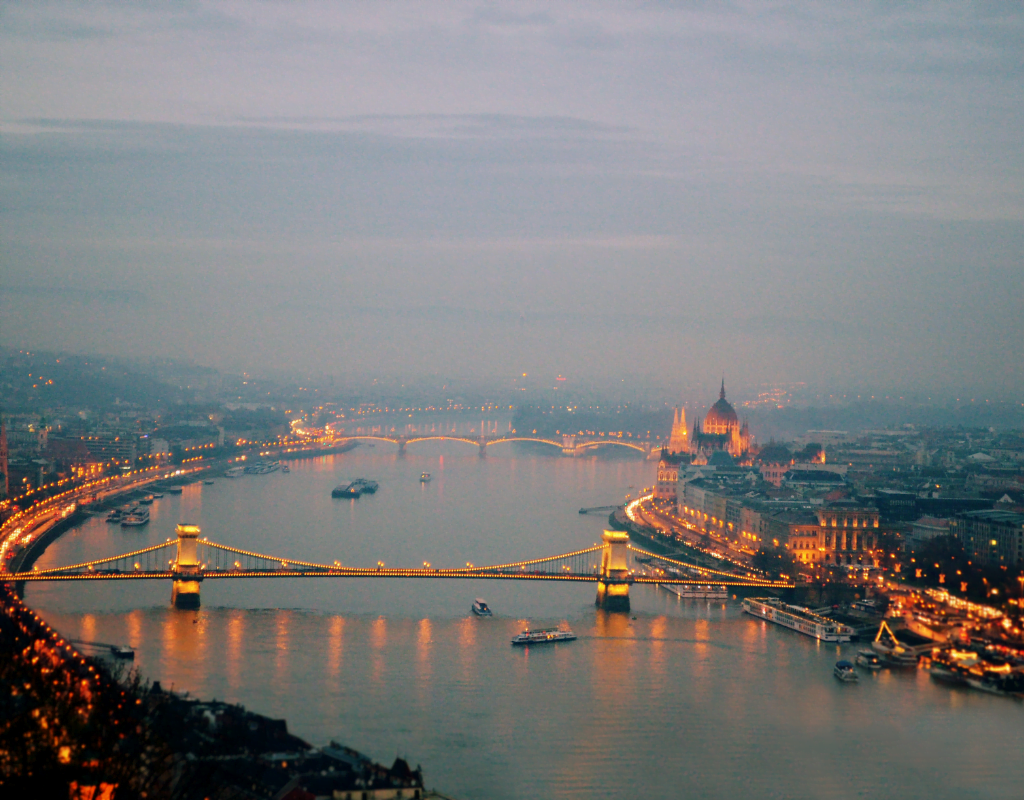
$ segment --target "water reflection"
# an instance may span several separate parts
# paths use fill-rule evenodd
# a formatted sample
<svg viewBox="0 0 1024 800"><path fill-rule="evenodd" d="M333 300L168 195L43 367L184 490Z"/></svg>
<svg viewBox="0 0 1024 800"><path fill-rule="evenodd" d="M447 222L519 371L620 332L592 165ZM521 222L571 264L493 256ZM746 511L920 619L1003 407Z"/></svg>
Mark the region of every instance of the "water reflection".
<svg viewBox="0 0 1024 800"><path fill-rule="evenodd" d="M339 676L343 658L345 618L335 615L331 620L329 628L327 663L327 672L328 676L335 679Z"/></svg>

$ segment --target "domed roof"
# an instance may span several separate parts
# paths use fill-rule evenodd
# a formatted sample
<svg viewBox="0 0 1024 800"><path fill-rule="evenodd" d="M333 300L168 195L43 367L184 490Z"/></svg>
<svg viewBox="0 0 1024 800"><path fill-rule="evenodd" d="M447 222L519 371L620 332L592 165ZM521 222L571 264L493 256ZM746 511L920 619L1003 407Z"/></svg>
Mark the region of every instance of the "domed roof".
<svg viewBox="0 0 1024 800"><path fill-rule="evenodd" d="M705 429L715 426L721 426L738 425L738 418L735 411L725 398L724 380L723 380L719 399L709 410L705 418Z"/></svg>

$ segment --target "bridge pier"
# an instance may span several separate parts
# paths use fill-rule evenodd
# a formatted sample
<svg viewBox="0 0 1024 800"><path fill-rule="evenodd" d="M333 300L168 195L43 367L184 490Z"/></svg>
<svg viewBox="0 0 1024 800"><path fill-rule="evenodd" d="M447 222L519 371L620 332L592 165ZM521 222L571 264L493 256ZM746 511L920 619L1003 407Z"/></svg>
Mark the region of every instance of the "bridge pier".
<svg viewBox="0 0 1024 800"><path fill-rule="evenodd" d="M177 557L172 569L175 574L172 587L172 603L177 609L198 609L200 605L200 584L202 580L202 569L197 556L197 542L200 532L200 527L193 525L178 524L175 529L178 536Z"/></svg>
<svg viewBox="0 0 1024 800"><path fill-rule="evenodd" d="M406 455L406 440L403 438L398 440L397 445L398 443L398 455L402 456Z"/></svg>
<svg viewBox="0 0 1024 800"><path fill-rule="evenodd" d="M606 547L602 554L600 577L595 605L609 612L630 612L629 592L629 575L627 555L627 545L630 538L626 532L605 530L602 537Z"/></svg>

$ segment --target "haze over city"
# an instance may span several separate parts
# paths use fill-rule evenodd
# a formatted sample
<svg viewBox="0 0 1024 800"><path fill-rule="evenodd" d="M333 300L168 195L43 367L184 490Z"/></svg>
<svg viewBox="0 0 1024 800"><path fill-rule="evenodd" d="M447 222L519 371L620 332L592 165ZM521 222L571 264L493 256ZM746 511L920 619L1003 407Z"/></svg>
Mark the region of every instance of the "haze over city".
<svg viewBox="0 0 1024 800"><path fill-rule="evenodd" d="M0 16L0 796L84 800L463 800L709 798L1001 800L1021 796L1024 656L1024 7L1019 3L768 2L353 2L349 0L11 0Z"/></svg>
<svg viewBox="0 0 1024 800"><path fill-rule="evenodd" d="M673 391L690 381L710 391L725 371L737 382L802 381L826 392L864 391L1014 399L1024 390L1024 271L1021 267L1024 12L1015 5L653 4L631 9L612 4L425 4L211 3L121 4L7 3L0 38L4 258L0 271L4 345L136 356L173 356L228 370L318 372L347 376L567 374L582 380L655 382Z"/></svg>

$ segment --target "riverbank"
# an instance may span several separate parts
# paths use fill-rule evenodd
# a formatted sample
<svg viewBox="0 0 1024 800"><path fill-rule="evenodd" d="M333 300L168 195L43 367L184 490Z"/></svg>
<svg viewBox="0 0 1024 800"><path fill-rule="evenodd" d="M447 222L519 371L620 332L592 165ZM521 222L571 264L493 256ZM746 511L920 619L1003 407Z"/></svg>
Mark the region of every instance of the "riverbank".
<svg viewBox="0 0 1024 800"><path fill-rule="evenodd" d="M250 712L240 705L200 700L164 690L159 683L143 683L136 672L118 671L102 659L85 657L16 596L9 584L0 584L0 720L0 788L17 796L49 797L198 798L275 797L298 789L300 796L349 796L345 793L372 791L374 796L415 797L423 795L422 771L397 758L390 769L334 741L319 749L288 732L286 722Z"/></svg>

